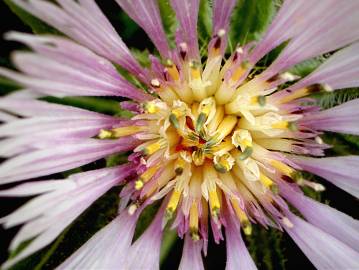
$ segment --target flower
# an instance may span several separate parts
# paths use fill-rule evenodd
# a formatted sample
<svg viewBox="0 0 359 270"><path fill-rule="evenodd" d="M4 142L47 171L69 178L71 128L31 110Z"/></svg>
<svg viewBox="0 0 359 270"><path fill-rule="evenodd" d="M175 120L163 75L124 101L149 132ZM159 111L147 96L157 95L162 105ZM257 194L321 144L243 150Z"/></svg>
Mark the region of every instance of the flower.
<svg viewBox="0 0 359 270"><path fill-rule="evenodd" d="M31 48L32 52L16 52L13 61L18 71L0 68L0 74L21 84L25 90L0 98L1 119L4 123L0 128L1 155L9 159L0 166L0 185L37 178L72 169L119 152L132 151L126 164L74 174L63 180L40 180L24 183L0 192L1 196L37 196L19 209L0 220L7 227L24 224L9 247L13 250L26 240L34 239L19 254L5 263L4 269L49 244L90 205L113 186L123 185L119 215L103 228L61 265L58 269L158 269L162 232L165 225L170 224L185 241L180 269L203 269L201 253L207 253L208 234L212 233L216 243L226 238L227 252L227 269L256 269L245 245L240 232L251 234L253 224L285 230L318 269L359 269L359 222L343 213L306 197L299 187L307 186L318 192L324 190L324 186L306 179L302 171L313 173L326 179L354 196L359 196L358 174L359 156L323 157L328 146L319 138L324 130L359 135L357 106L359 99L323 111L307 97L311 93L359 86L359 2L355 0L338 1L286 0L260 42L240 45L230 55L226 54L228 29L235 0L213 1L213 32L205 62L201 57L198 46L197 27L199 0L170 0L180 26L176 34L176 46L173 50L168 45L156 0L116 0L122 9L145 31L158 49L160 57L151 56L151 67L147 69L140 66L93 0L58 0L54 3L41 0L12 0L20 7L49 24L70 38L43 35L39 36L12 32L6 35L7 39L22 42ZM108 116L78 108L41 101L36 99L48 95L57 97L72 96L120 96L133 101L122 101L121 106L134 114L131 119ZM302 80L288 72L289 68L307 59L336 50L321 66ZM137 219L145 207L159 199L162 205L145 233L132 244ZM286 46L273 63L260 74L255 64L273 49L286 41ZM124 79L116 69L117 64L135 77L146 87L145 92ZM302 218L293 213L293 207L300 211Z"/></svg>

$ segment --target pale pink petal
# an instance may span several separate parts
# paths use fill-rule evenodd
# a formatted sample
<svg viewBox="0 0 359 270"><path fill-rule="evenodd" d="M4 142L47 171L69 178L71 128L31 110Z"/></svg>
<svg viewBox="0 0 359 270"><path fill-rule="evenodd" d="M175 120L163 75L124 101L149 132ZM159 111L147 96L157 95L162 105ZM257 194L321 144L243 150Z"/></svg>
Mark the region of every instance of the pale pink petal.
<svg viewBox="0 0 359 270"><path fill-rule="evenodd" d="M292 205L298 209L308 222L341 241L359 253L359 221L325 204L313 200L291 189L288 186L283 189L281 186L282 197L283 195Z"/></svg>
<svg viewBox="0 0 359 270"><path fill-rule="evenodd" d="M50 243L77 217L98 198L112 187L120 183L134 171L132 165L124 165L116 167L104 169L71 175L67 180L52 180L28 183L6 190L0 191L0 196L29 196L37 194L42 194L31 200L14 212L0 220L7 227L15 226L22 223L26 223L20 230L13 240L10 246L11 250L15 249L23 242L32 238L37 237L14 258L9 259L4 266L6 268L44 247Z"/></svg>
<svg viewBox="0 0 359 270"><path fill-rule="evenodd" d="M330 57L314 71L309 75L294 85L290 86L290 90L294 91L310 85L319 84L325 85L326 87L330 87L331 90L346 88L355 87L359 86L359 43L357 42L337 52Z"/></svg>
<svg viewBox="0 0 359 270"><path fill-rule="evenodd" d="M324 178L329 181L333 184L346 191L359 199L359 156L345 156L337 157L319 158L315 158L295 156L290 156L290 159L304 170L312 173Z"/></svg>
<svg viewBox="0 0 359 270"><path fill-rule="evenodd" d="M107 60L93 53L87 49L68 40L62 38L46 37L37 37L16 33L11 33L7 36L11 39L22 41L34 48L37 53L19 52L13 54L12 59L15 65L23 74L18 73L4 68L0 68L0 74L13 80L21 84L26 87L31 88L48 95L60 96L82 96L86 95L91 96L122 96L141 101L152 98L141 90L137 89L119 75L114 66Z"/></svg>
<svg viewBox="0 0 359 270"><path fill-rule="evenodd" d="M238 222L232 218L234 217L229 217L227 226L225 230L226 238L227 262L226 266L226 270L247 269L245 270L257 269L257 268L246 247L241 235L240 226ZM231 215L235 215L232 211Z"/></svg>
<svg viewBox="0 0 359 270"><path fill-rule="evenodd" d="M84 269L88 270L109 269L123 269L123 268L133 236L138 215L131 216L124 210L120 215L94 235L94 236L57 268L58 270L65 269Z"/></svg>
<svg viewBox="0 0 359 270"><path fill-rule="evenodd" d="M157 48L163 58L170 58L171 54L169 49L167 39L163 27L160 15L158 4L156 0L115 0L127 14L145 31Z"/></svg>
<svg viewBox="0 0 359 270"><path fill-rule="evenodd" d="M359 253L358 253L342 242L318 228L306 222L300 218L292 214L288 214L288 219L293 226L288 227L285 223L283 226L287 232L293 239L298 246L314 265L318 270L358 269L359 267Z"/></svg>
<svg viewBox="0 0 359 270"><path fill-rule="evenodd" d="M178 34L180 35L182 42L186 42L188 46L188 54L191 59L195 60L199 60L198 38L197 33L197 24L199 5L199 0L171 0L171 4L175 12L181 28L178 29Z"/></svg>
<svg viewBox="0 0 359 270"><path fill-rule="evenodd" d="M224 29L227 33L229 27L231 14L237 2L236 0L223 0L225 1L219 0L214 0L213 3L213 33L216 34L219 30Z"/></svg>
<svg viewBox="0 0 359 270"><path fill-rule="evenodd" d="M154 219L151 224L141 236L134 242L129 251L127 257L126 265L127 269L145 269L154 270L159 269L160 256L163 228L162 224L164 213L165 207L164 203L163 205L156 215Z"/></svg>
<svg viewBox="0 0 359 270"><path fill-rule="evenodd" d="M292 39L274 62L261 76L266 77L264 78L270 77L302 61L337 49L345 46L359 39L359 2L355 0L339 1L331 1L316 1L317 4L312 8L315 10L317 5L320 7L322 2L326 2L323 4L329 4L324 12L319 13L317 17L313 20L308 20L308 16L300 18L311 24L305 28L306 29Z"/></svg>
<svg viewBox="0 0 359 270"><path fill-rule="evenodd" d="M189 270L187 269L196 270L204 270L203 262L201 254L202 244L203 246L202 240L194 241L191 238L188 233L185 237L183 251L181 261L179 266L179 270Z"/></svg>
<svg viewBox="0 0 359 270"><path fill-rule="evenodd" d="M300 124L306 127L308 127L314 130L327 131L337 132L350 134L359 135L359 113L358 109L359 103L359 99L354 99L338 106L325 110L306 114L303 119L300 120Z"/></svg>
<svg viewBox="0 0 359 270"><path fill-rule="evenodd" d="M139 143L133 138L130 137L117 140L76 139L52 141L50 144L43 143L48 146L45 149L37 150L17 156L4 162L0 166L0 183L2 184L20 181L64 171L81 166L99 159L112 154L132 149Z"/></svg>
<svg viewBox="0 0 359 270"><path fill-rule="evenodd" d="M15 0L13 2L33 15L44 21L70 37L81 44L89 48L98 54L110 60L119 64L133 74L138 75L142 79L147 77L146 73L139 65L119 36L113 27L98 7L94 0L71 1L67 0L57 0L60 6L54 4L47 1L39 0Z"/></svg>
<svg viewBox="0 0 359 270"><path fill-rule="evenodd" d="M314 23L318 24L323 18L323 13L334 12L335 8L330 6L336 1L332 0L325 1L307 0L285 0L278 13L269 27L263 38L253 50L248 58L253 65L260 60L263 56L285 41L307 31L309 26L313 25Z"/></svg>

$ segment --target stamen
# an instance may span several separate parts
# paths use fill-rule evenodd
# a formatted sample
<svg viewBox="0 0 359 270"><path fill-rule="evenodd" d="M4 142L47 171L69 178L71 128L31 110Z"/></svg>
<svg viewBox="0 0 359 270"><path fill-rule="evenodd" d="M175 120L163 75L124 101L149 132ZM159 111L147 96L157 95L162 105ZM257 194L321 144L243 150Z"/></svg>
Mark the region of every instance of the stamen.
<svg viewBox="0 0 359 270"><path fill-rule="evenodd" d="M176 81L178 81L180 79L180 75L178 70L176 66L173 62L172 60L168 59L167 59L165 63L166 69L165 69L173 80Z"/></svg>
<svg viewBox="0 0 359 270"><path fill-rule="evenodd" d="M191 236L194 241L198 241L199 240L198 227L198 214L199 216L198 209L196 203L192 203L192 205L190 209L190 217L189 222L190 232Z"/></svg>
<svg viewBox="0 0 359 270"><path fill-rule="evenodd" d="M228 153L225 153L221 155L215 155L213 160L214 162L214 166L217 171L221 173L225 173L231 170L235 162L234 158Z"/></svg>
<svg viewBox="0 0 359 270"><path fill-rule="evenodd" d="M154 176L158 169L159 169L160 165L154 165L156 166L152 166L145 171L139 178L135 183L135 189L138 190L142 188L146 182L147 182Z"/></svg>
<svg viewBox="0 0 359 270"><path fill-rule="evenodd" d="M181 196L181 192L174 190L171 196L168 204L166 208L166 219L171 219L173 215L173 214L177 207Z"/></svg>
<svg viewBox="0 0 359 270"><path fill-rule="evenodd" d="M270 164L276 169L278 170L285 175L292 178L296 171L287 165L281 162L282 161L275 160L271 160Z"/></svg>
<svg viewBox="0 0 359 270"><path fill-rule="evenodd" d="M161 139L149 145L143 149L143 150L144 155L151 155L156 152L160 149L164 147L167 143L168 142L164 139Z"/></svg>
<svg viewBox="0 0 359 270"><path fill-rule="evenodd" d="M269 189L275 194L278 194L279 190L277 185L269 178L265 175L261 173L260 176L260 180L263 185Z"/></svg>
<svg viewBox="0 0 359 270"><path fill-rule="evenodd" d="M243 232L247 235L251 235L252 231L252 227L250 222L247 216L244 211L240 208L238 202L233 199L230 199L231 203L240 222L243 229Z"/></svg>

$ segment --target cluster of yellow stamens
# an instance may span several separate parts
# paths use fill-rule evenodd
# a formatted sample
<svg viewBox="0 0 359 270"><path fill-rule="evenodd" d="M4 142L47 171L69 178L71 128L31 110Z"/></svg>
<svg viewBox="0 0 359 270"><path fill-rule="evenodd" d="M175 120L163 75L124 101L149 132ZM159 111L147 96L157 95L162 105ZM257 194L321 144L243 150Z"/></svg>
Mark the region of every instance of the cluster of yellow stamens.
<svg viewBox="0 0 359 270"><path fill-rule="evenodd" d="M186 43L180 45L182 60L180 67L170 60L165 62L164 79L154 78L151 82L152 90L158 97L141 105L144 112L132 118L143 123L100 132L99 138L117 138L123 136L134 135L144 142L136 148L134 152L141 152L143 164L147 168L134 183L134 189L143 191L142 198L160 199L170 192L166 213L166 220L171 218L180 204L182 213L189 219L189 229L194 240L199 239L198 229L200 221L205 222L208 214L217 222L222 208L223 196L227 197L246 234L251 234L250 214L245 204L253 204L265 194L269 194L267 199L270 204L274 195L278 195L278 187L273 178L278 173L284 176L295 178L296 170L273 157L268 149L290 152L291 141L285 138L297 128L295 122L300 116L280 112L278 105L308 94L310 90L304 89L287 95L275 102L268 102L268 96L276 90L270 88L270 82L246 78L250 66L248 62L236 59L244 52L240 48L222 65L222 56L215 45L211 50L205 66L197 62L186 58Z"/></svg>

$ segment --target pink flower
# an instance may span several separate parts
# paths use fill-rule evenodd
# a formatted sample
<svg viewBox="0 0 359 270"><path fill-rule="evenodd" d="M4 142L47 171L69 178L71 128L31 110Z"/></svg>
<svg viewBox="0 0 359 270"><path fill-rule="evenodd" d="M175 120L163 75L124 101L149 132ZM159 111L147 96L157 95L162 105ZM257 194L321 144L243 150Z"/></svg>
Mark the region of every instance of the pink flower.
<svg viewBox="0 0 359 270"><path fill-rule="evenodd" d="M318 269L359 269L359 222L341 212L306 197L299 187L308 186L319 192L325 187L303 178L301 171L311 172L326 179L354 196L359 197L359 156L323 157L327 147L320 138L322 130L359 135L357 99L327 110L309 104L306 97L314 91L326 91L359 86L359 2L355 0L286 0L266 33L258 43L239 46L229 57L225 57L230 16L236 0L213 1L213 32L206 61L202 63L197 40L197 24L199 0L170 0L179 23L175 49L170 49L161 22L157 0L116 0L122 9L143 28L158 49L161 59L151 56L151 67L147 69L140 66L93 0L56 0L57 4L41 0L12 0L19 6L70 37L40 36L11 32L6 35L7 39L22 42L31 48L32 52L18 52L13 55L13 62L18 71L0 68L0 74L21 84L24 90L1 98L0 156L8 158L0 167L0 185L38 178L78 167L116 153L132 151L127 164L72 175L65 180L40 180L23 183L9 189L0 191L1 196L38 196L0 221L6 227L24 224L9 247L14 250L22 241L35 239L15 257L8 260L3 267L7 268L49 244L94 201L115 185L124 185L119 216L99 231L61 265L58 269L158 269L163 226L170 222L184 240L184 246L180 269L204 269L201 255L207 253L208 234L212 232L216 243L225 239L227 246L227 269L256 269L245 245L240 232L251 234L253 224L276 228L287 232ZM50 95L58 97L71 96L120 96L132 100L120 104L135 115L130 119L122 119L68 106L49 103L36 98ZM160 199L162 205L152 223L141 237L132 243L136 222L143 208ZM313 72L300 80L286 70L311 57L338 50ZM274 62L259 75L252 71L261 58L286 40L287 45ZM147 87L145 92L128 82L116 70L115 64L121 66ZM304 217L293 215L288 205L295 207Z"/></svg>

